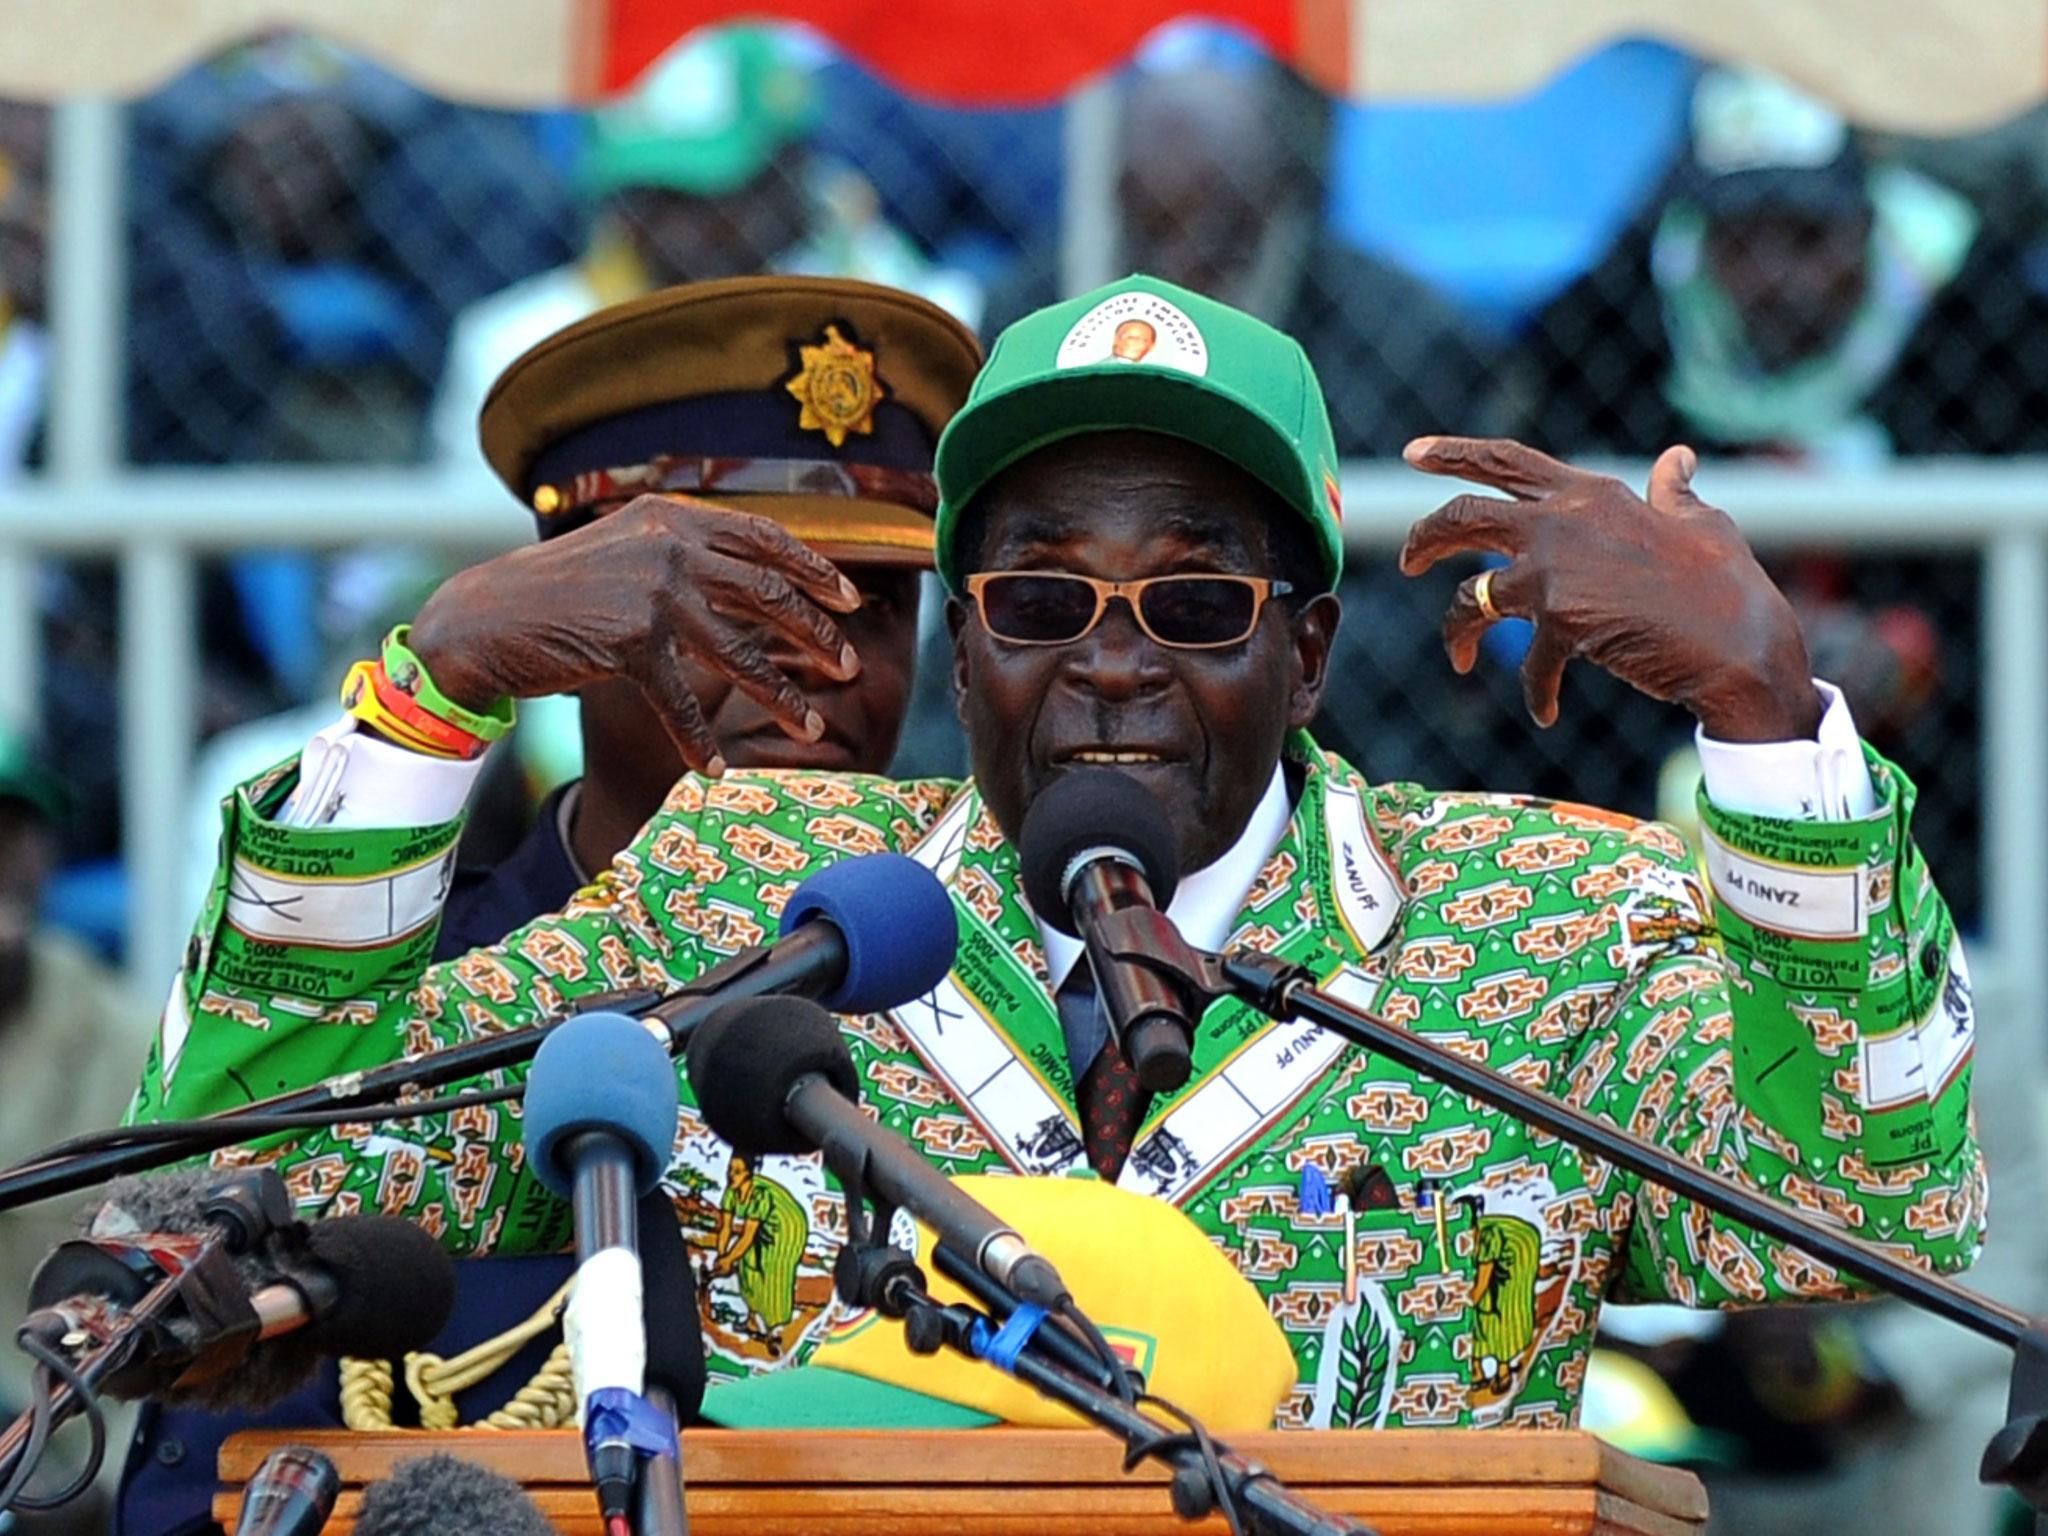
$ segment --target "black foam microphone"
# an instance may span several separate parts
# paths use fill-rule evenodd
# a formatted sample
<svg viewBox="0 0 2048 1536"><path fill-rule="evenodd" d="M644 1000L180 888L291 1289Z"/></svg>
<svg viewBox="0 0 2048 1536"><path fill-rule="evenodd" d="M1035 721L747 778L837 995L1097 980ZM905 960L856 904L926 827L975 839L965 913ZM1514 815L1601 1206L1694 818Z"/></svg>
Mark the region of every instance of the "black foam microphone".
<svg viewBox="0 0 2048 1536"><path fill-rule="evenodd" d="M636 1213L642 1272L647 1357L645 1375L650 1391L657 1386L669 1394L678 1426L696 1419L707 1385L707 1371L697 1298L697 1282L672 1196L659 1186L642 1196Z"/></svg>
<svg viewBox="0 0 2048 1536"><path fill-rule="evenodd" d="M1023 1300L1057 1312L1071 1297L1051 1263L1029 1247L1021 1236L936 1170L908 1141L870 1120L858 1107L859 1076L834 1020L814 1003L791 997L734 1001L716 1011L698 1027L687 1046L687 1073L704 1120L714 1132L744 1154L824 1152L827 1165L841 1178L910 1213L971 1263Z"/></svg>
<svg viewBox="0 0 2048 1536"><path fill-rule="evenodd" d="M231 1266L200 1265L186 1274L181 1305L152 1322L141 1339L122 1341L129 1354L101 1376L97 1385L111 1395L221 1410L268 1407L305 1385L326 1355L397 1358L430 1342L454 1308L454 1270L446 1252L422 1229L390 1216L348 1216L310 1224L286 1221L253 1244L227 1240ZM39 1267L31 1284L29 1325L55 1341L73 1333L122 1335L122 1313L167 1275L162 1265L194 1251L194 1240L220 1229L220 1190L249 1177L224 1178L218 1171L183 1170L116 1182L95 1212L88 1237L61 1245Z"/></svg>
<svg viewBox="0 0 2048 1536"><path fill-rule="evenodd" d="M1179 881L1173 829L1157 799L1133 778L1104 767L1063 773L1042 791L1027 810L1018 840L1022 884L1035 912L1060 931L1081 938L1117 1045L1145 1089L1158 1094L1180 1088L1191 1074L1194 1021L1181 994L1157 972L1112 954L1098 932L1102 919L1130 907L1165 910Z"/></svg>
<svg viewBox="0 0 2048 1536"><path fill-rule="evenodd" d="M646 1350L646 1398L678 1428L697 1416L706 1389L707 1377L695 1277L673 1199L659 1186L642 1196L636 1214L643 1279ZM641 1536L664 1536L689 1529L683 1491L683 1463L679 1445L677 1455L644 1463L636 1491L633 1527Z"/></svg>
<svg viewBox="0 0 2048 1536"><path fill-rule="evenodd" d="M553 1527L516 1483L495 1471L443 1454L399 1462L390 1476L365 1488L353 1529L357 1536L551 1536Z"/></svg>
<svg viewBox="0 0 2048 1536"><path fill-rule="evenodd" d="M338 1496L340 1479L332 1461L318 1452L299 1446L286 1446L269 1454L246 1484L233 1536L315 1536L322 1530Z"/></svg>

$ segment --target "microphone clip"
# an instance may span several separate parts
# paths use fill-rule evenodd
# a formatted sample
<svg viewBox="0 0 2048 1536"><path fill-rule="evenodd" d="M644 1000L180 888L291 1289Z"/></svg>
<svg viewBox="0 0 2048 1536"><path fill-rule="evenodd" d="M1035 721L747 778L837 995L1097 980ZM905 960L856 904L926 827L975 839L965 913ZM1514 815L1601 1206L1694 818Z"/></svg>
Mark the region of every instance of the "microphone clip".
<svg viewBox="0 0 2048 1536"><path fill-rule="evenodd" d="M841 1182L844 1198L847 1235L833 1266L836 1295L849 1307L874 1310L894 1319L905 1319L911 1307L909 1298L922 1293L928 1281L912 1254L889 1241L897 1209L884 1198L871 1195L863 1177L864 1161L856 1156L844 1156L835 1162L827 1148L827 1162Z"/></svg>
<svg viewBox="0 0 2048 1536"><path fill-rule="evenodd" d="M1224 992L1217 959L1190 946L1167 915L1148 903L1133 903L1098 912L1084 928L1087 959L1118 1047L1147 1091L1176 1091L1191 1076L1193 1039L1204 1010Z"/></svg>
<svg viewBox="0 0 2048 1536"><path fill-rule="evenodd" d="M290 1192L274 1169L261 1168L225 1176L210 1188L203 1212L206 1221L218 1227L228 1253L239 1255L255 1251L275 1234L304 1229L297 1217Z"/></svg>
<svg viewBox="0 0 2048 1536"><path fill-rule="evenodd" d="M2007 1421L1985 1449L1979 1466L1979 1482L2008 1486L2037 1513L2048 1512L2048 1321L2033 1319L2013 1344L2014 1358L2008 1396Z"/></svg>
<svg viewBox="0 0 2048 1536"><path fill-rule="evenodd" d="M922 1291L927 1278L907 1251L879 1241L844 1243L834 1265L835 1290L848 1307L873 1310L891 1318L904 1318L909 1310L905 1290Z"/></svg>
<svg viewBox="0 0 2048 1536"><path fill-rule="evenodd" d="M1191 946L1167 914L1150 905L1129 905L1099 915L1086 933L1087 954L1099 980L1115 970L1115 962L1133 966L1153 974L1174 991L1188 1018L1197 1020L1210 1004L1232 993L1222 957Z"/></svg>
<svg viewBox="0 0 2048 1536"><path fill-rule="evenodd" d="M1098 944L1106 958L1148 970L1178 992L1195 1019L1214 1002L1232 996L1270 1014L1285 1007L1293 987L1316 984L1313 972L1300 965L1262 952L1239 950L1220 954L1196 948L1188 943L1172 920L1154 908L1132 906L1119 909L1098 920L1092 934L1091 959Z"/></svg>

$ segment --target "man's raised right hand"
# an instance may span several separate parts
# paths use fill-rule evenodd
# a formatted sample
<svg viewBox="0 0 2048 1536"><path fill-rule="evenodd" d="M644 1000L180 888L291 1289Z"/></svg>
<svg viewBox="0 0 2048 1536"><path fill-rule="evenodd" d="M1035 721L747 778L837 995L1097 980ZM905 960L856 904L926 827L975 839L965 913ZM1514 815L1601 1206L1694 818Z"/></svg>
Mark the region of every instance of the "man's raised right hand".
<svg viewBox="0 0 2048 1536"><path fill-rule="evenodd" d="M727 676L796 740L816 740L825 724L768 646L841 681L858 673L860 661L833 616L858 609L862 595L836 567L764 517L666 496L645 495L589 525L544 543L519 549L454 575L429 598L411 628L410 647L444 695L467 707L484 709L500 698L556 695L611 676L629 679L643 691L690 768L716 777L726 766L698 702L683 679L680 656Z"/></svg>

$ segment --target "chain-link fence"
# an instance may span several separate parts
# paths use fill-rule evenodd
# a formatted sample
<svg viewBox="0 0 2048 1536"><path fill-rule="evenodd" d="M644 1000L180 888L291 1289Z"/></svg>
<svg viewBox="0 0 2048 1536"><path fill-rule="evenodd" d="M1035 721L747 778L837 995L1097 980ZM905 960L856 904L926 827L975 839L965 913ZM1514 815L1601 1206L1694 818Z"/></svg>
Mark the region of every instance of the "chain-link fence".
<svg viewBox="0 0 2048 1536"><path fill-rule="evenodd" d="M630 100L598 114L496 112L436 100L366 61L304 37L274 37L226 51L119 113L105 209L75 199L63 270L52 271L53 210L67 192L45 109L0 103L0 498L14 481L46 520L0 548L0 713L22 712L72 794L64 873L45 903L158 985L211 855L208 802L229 780L290 751L329 714L340 667L447 569L530 525L481 468L475 414L491 378L527 345L601 305L662 284L764 269L851 274L921 291L988 335L1032 307L1135 268L1217 294L1295 334L1319 369L1346 467L1355 538L1321 739L1381 778L1520 790L1683 819L1694 782L1688 719L1579 663L1552 730L1528 721L1516 673L1526 627L1497 628L1469 677L1452 674L1437 635L1459 569L1401 578L1393 541L1448 491L1378 461L1423 432L1511 433L1564 457L1641 462L1675 440L1701 449L1709 497L1724 462L1769 466L1728 509L1763 516L1762 555L1803 618L1817 672L1844 686L1865 735L1921 785L1915 828L1962 923L1999 938L2007 972L1984 1016L2038 1026L2020 967L2048 909L2043 741L2037 593L2048 580L2048 514L1985 467L2048 443L2048 117L1938 144L1867 135L1776 83L1725 74L1648 42L1609 47L1524 101L1450 109L1335 104L1224 33L1183 29L1071 101L1032 111L970 112L917 103L804 37L731 32L679 49ZM575 717L535 709L479 807L476 854L508 848L546 786L575 771ZM918 687L898 766L923 773L964 767L932 585ZM1807 480L1844 488L1808 526L1785 511ZM53 323L51 291L67 279L95 326ZM1854 487L1884 485L1883 517L1864 518Z"/></svg>
<svg viewBox="0 0 2048 1536"><path fill-rule="evenodd" d="M914 101L794 33L731 32L685 45L626 102L598 114L495 112L436 100L362 59L307 38L269 37L198 65L125 113L119 449L130 466L416 465L430 532L436 472L475 465L474 413L491 376L527 344L601 303L664 283L767 268L851 273L924 291L990 334L1019 313L1113 272L1138 268L1224 296L1299 336L1321 372L1342 452L1369 460L1426 431L1511 432L1563 455L1643 459L1670 442L1832 471L1866 469L1903 455L2032 453L2048 430L2047 131L2030 119L1977 140L1922 144L1861 134L1783 86L1704 67L1656 44L1613 46L1524 102L1451 110L1335 104L1226 34L1191 27L1156 41L1104 88L1078 135L1071 104L1013 113L950 110ZM1321 734L1381 777L1520 788L1643 812L1683 813L1687 721L1578 666L1557 728L1538 732L1519 708L1516 627L1495 634L1472 678L1451 675L1435 637L1454 571L1405 582L1382 551L1361 551L1342 593L1349 616ZM1821 672L1844 682L1866 732L1924 785L1919 829L1966 924L1980 916L1978 564L1966 555L1859 551L1849 528L1770 555L1805 620ZM416 600L421 579L286 551L211 560L200 575L201 736L324 695L366 616ZM51 561L41 567L42 733L89 804L118 804L112 687L116 586L107 567ZM48 174L46 113L0 109L1 472L39 467L36 401L49 375L41 262ZM904 761L928 768L959 762L935 633ZM102 814L72 834L80 858L118 853L119 818ZM1418 480L1416 513L1439 498Z"/></svg>

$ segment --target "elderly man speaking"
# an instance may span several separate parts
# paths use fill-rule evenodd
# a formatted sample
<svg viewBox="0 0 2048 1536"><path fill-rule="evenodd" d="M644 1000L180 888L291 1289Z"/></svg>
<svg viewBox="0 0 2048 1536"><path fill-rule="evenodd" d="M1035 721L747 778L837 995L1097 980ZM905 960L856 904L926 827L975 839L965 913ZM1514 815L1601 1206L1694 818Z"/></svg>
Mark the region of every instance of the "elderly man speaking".
<svg viewBox="0 0 2048 1536"><path fill-rule="evenodd" d="M1508 493L1458 496L1412 529L1404 570L1477 549L1512 557L1462 586L1445 623L1453 666L1468 669L1486 626L1509 613L1536 623L1525 674L1531 711L1551 720L1565 664L1583 657L1699 720L1709 896L1672 831L1584 806L1374 783L1305 734L1325 692L1342 544L1335 458L1317 378L1293 339L1203 296L1137 276L1022 319L1006 332L938 448L938 545L972 780L907 782L800 771L726 772L673 662L677 607L732 631L718 664L797 734L815 724L776 656L854 667L837 624L852 594L826 561L758 521L618 515L451 580L411 626L408 700L454 733L507 700L615 673L645 690L696 768L595 885L499 945L428 969L439 884L474 768L371 729L322 733L306 757L245 786L227 813L226 853L142 1086L145 1117L183 1117L549 1015L606 986L679 986L766 934L797 881L832 859L893 847L928 863L956 898L965 961L931 999L843 1025L871 1108L946 1171L1102 1178L1179 1208L1255 1286L1295 1361L1283 1425L1562 1424L1574 1413L1598 1307L1607 1298L1717 1305L1842 1295L1829 1269L1341 1042L1272 1026L1230 1001L1203 1016L1186 1086L1150 1097L1106 1037L1077 948L1023 901L1014 839L1035 795L1077 765L1110 764L1152 790L1171 818L1185 871L1170 914L1198 945L1246 944L1299 962L1404 1025L1903 1252L1952 1270L1978 1246L1986 1186L1968 1126L1969 991L1952 923L1907 835L1913 787L1859 741L1839 695L1811 678L1797 623L1727 517L1693 497L1688 449L1659 459L1645 499L1514 443L1432 438L1410 446L1413 465ZM277 1152L303 1206L407 1214L460 1252L561 1246L569 1214L522 1166L517 1119L490 1109L440 1122L304 1134ZM812 1226L772 1341L706 1319L714 1373L735 1376L806 1358L821 1337L838 1234L834 1190L815 1157L768 1156L747 1174L791 1195ZM686 1107L670 1176L692 1240L711 1266L733 1157ZM1116 342L1136 320L1154 335L1140 357Z"/></svg>

